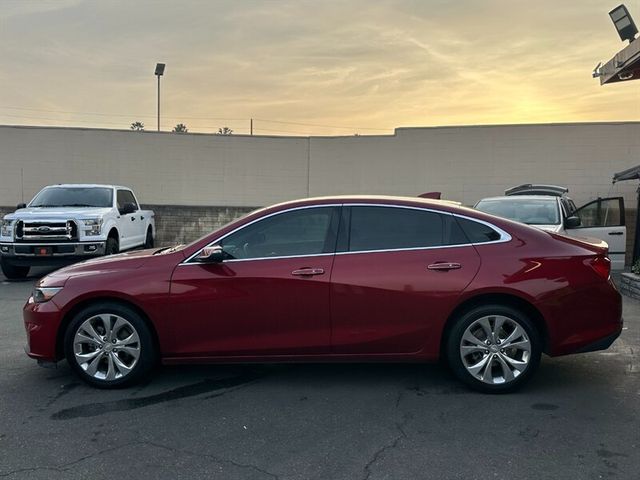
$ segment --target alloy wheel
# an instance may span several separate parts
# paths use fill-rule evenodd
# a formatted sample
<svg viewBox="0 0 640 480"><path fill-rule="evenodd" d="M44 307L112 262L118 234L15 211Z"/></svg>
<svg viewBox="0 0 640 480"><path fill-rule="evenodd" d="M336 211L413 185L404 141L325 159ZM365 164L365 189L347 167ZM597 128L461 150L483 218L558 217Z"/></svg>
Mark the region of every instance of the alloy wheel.
<svg viewBox="0 0 640 480"><path fill-rule="evenodd" d="M459 349L463 365L471 376L487 384L494 385L510 383L526 371L531 359L531 341L523 326L512 318L501 315L488 315L477 319L468 326L461 338Z"/></svg>
<svg viewBox="0 0 640 480"><path fill-rule="evenodd" d="M85 374L97 380L108 381L119 380L129 375L136 365L140 357L141 351L141 344L138 333L132 323L120 316L115 314L104 313L90 317L82 323L76 331L73 340L73 350L76 361Z"/></svg>

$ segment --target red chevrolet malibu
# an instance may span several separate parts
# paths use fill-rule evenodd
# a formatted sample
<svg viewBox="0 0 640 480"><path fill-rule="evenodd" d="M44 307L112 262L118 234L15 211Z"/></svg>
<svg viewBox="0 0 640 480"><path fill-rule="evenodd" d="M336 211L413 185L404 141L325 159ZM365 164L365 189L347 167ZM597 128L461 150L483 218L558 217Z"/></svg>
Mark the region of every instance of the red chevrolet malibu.
<svg viewBox="0 0 640 480"><path fill-rule="evenodd" d="M542 352L552 356L607 349L622 331L621 298L611 279L606 244L563 237L446 202L414 198L361 196L306 199L260 209L186 246L135 252L85 262L56 271L40 280L24 308L28 355L44 363L66 359L81 378L97 387L116 387L130 384L148 375L158 360L166 364L214 362L355 361L401 361L428 362L446 359L456 377L476 389L491 392L509 392L529 380L538 366Z"/></svg>

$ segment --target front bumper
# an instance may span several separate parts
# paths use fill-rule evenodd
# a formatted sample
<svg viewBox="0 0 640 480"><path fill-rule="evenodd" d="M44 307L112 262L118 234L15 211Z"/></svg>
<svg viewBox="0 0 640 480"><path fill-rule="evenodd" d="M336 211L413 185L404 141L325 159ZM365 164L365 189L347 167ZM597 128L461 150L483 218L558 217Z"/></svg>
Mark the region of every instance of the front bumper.
<svg viewBox="0 0 640 480"><path fill-rule="evenodd" d="M94 241L92 242L56 243L46 243L42 242L38 243L0 243L0 251L3 261L15 266L48 266L61 265L79 260L105 255L105 241Z"/></svg>
<svg viewBox="0 0 640 480"><path fill-rule="evenodd" d="M25 347L25 351L29 357L36 359L40 362L54 362L58 360L62 357L62 353L56 349L59 326L62 319L62 314L58 306L52 301L41 303L34 303L31 297L25 305L23 309L23 316L27 339L27 343Z"/></svg>

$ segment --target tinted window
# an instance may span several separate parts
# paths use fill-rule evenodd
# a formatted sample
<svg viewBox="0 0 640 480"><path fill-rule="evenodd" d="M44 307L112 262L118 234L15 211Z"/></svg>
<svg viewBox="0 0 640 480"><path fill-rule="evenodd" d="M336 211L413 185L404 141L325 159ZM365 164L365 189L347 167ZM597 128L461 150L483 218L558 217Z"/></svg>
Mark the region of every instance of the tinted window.
<svg viewBox="0 0 640 480"><path fill-rule="evenodd" d="M50 187L40 192L29 205L31 207L61 207L68 206L91 207L112 207L112 189L107 188L75 187Z"/></svg>
<svg viewBox="0 0 640 480"><path fill-rule="evenodd" d="M508 198L482 200L477 204L475 208L486 213L506 218L531 225L544 225L559 224L560 220L558 204L555 198L536 198L538 199L506 197Z"/></svg>
<svg viewBox="0 0 640 480"><path fill-rule="evenodd" d="M120 211L126 203L133 203L138 210L137 202L131 191L125 190L117 190L117 207Z"/></svg>
<svg viewBox="0 0 640 480"><path fill-rule="evenodd" d="M392 207L356 207L351 208L349 251L364 251L438 246L443 245L444 224L443 215L427 211Z"/></svg>
<svg viewBox="0 0 640 480"><path fill-rule="evenodd" d="M332 228L332 218L336 207L319 207L296 210L276 215L254 223L224 238L220 243L229 259L244 259L317 254L334 252L335 227Z"/></svg>
<svg viewBox="0 0 640 480"><path fill-rule="evenodd" d="M458 217L454 217L464 232L465 235L470 243L483 243L491 241L495 241L500 239L500 234L487 225L474 221Z"/></svg>

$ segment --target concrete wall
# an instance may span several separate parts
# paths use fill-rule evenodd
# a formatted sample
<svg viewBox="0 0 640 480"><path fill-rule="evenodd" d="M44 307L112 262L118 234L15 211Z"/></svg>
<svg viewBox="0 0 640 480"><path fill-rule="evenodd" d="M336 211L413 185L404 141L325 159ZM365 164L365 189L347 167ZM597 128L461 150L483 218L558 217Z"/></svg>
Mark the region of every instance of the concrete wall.
<svg viewBox="0 0 640 480"><path fill-rule="evenodd" d="M0 205L14 205L22 200L27 201L44 185L65 182L115 183L128 185L135 189L141 203L159 206L208 206L209 210L168 210L158 218L179 241L197 236L216 222L242 214L244 210L223 210L227 207L254 207L311 195L362 193L415 195L427 191L442 191L444 196L471 205L482 197L501 194L507 187L526 182L552 183L566 185L577 204L602 196L623 194L630 212L629 219L635 219L636 181L611 186L611 174L640 163L640 122L414 128L401 128L386 136L306 137L231 136L38 127L0 127ZM192 218L190 228L179 232L180 217ZM213 218L203 221L192 217L190 211ZM635 225L628 225L631 234Z"/></svg>

